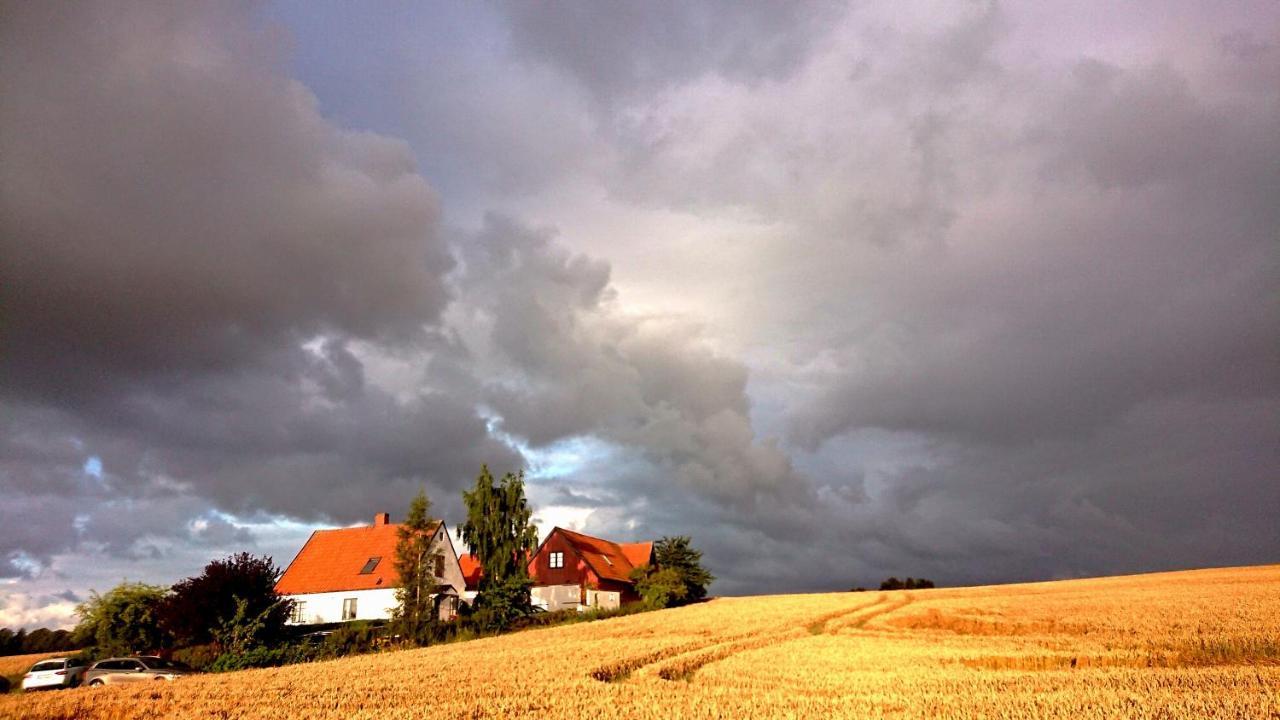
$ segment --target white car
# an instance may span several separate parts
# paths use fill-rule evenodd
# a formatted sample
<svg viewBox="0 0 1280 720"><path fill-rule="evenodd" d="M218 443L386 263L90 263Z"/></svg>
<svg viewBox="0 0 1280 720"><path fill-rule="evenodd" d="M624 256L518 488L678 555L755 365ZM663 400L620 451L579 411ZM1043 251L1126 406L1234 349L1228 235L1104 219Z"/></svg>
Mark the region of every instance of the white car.
<svg viewBox="0 0 1280 720"><path fill-rule="evenodd" d="M49 658L36 663L23 678L22 687L24 691L51 688L78 687L83 680L86 669L85 663L74 658Z"/></svg>

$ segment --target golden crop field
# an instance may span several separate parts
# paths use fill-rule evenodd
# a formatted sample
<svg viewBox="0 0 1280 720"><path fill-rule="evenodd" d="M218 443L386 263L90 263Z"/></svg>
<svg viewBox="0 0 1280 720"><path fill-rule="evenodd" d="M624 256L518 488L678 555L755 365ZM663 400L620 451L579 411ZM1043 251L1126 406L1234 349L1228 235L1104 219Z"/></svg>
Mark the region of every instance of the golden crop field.
<svg viewBox="0 0 1280 720"><path fill-rule="evenodd" d="M742 718L1163 718L1280 718L1280 565L975 588L727 598L689 607L442 646L282 668L197 677L177 682L0 697L0 718L377 718Z"/></svg>
<svg viewBox="0 0 1280 720"><path fill-rule="evenodd" d="M57 652L38 653L21 655L0 656L0 676L10 677L23 675L38 661L46 658L63 656L75 654L76 650Z"/></svg>

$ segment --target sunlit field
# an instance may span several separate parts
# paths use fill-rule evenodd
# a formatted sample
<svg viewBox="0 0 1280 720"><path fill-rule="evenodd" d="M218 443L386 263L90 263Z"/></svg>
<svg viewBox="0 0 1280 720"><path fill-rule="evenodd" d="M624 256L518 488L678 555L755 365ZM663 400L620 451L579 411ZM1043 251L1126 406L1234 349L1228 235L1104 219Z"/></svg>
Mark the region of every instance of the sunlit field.
<svg viewBox="0 0 1280 720"><path fill-rule="evenodd" d="M20 685L22 678L32 665L45 658L72 655L78 651L64 651L62 652L52 652L5 656L0 656L0 676L8 678L15 688Z"/></svg>
<svg viewBox="0 0 1280 720"><path fill-rule="evenodd" d="M0 698L0 717L31 718L475 718L525 716L579 720L602 717L675 718L824 717L875 718L1280 718L1280 565L1015 585L954 589L726 598L695 606L418 650L386 653L286 668L213 675L142 686L83 689Z"/></svg>

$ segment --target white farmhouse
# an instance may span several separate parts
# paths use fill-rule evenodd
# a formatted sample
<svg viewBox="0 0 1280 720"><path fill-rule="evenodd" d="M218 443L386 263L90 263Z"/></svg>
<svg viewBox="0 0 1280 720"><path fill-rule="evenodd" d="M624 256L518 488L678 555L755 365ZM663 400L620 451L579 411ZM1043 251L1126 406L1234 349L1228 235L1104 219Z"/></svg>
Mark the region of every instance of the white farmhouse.
<svg viewBox="0 0 1280 720"><path fill-rule="evenodd" d="M389 619L396 606L395 589L400 583L394 567L394 557L400 525L390 523L387 512L375 515L374 525L314 531L275 586L277 593L295 602L291 624L310 624ZM439 555L434 572L440 584L447 586L437 597L442 619L451 619L456 613L459 600L466 588L458 557L444 523L439 521L431 530L431 550Z"/></svg>

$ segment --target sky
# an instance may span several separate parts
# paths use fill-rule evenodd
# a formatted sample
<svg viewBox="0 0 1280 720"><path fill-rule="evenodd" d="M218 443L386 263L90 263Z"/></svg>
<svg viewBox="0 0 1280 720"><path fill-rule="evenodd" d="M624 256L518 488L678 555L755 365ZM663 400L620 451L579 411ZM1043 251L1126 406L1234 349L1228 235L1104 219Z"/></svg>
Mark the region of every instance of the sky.
<svg viewBox="0 0 1280 720"><path fill-rule="evenodd" d="M670 2L283 2L0 4L0 346L0 626L69 626L76 603L125 579L167 585L241 549L287 564L314 528L369 523L378 511L401 515L421 488L450 526L464 519L461 495L485 462L497 474L523 469L541 532L558 525L621 541L690 534L723 595L838 590L907 574L957 586L1280 560L1280 4L1264 2L878 3Z"/></svg>

